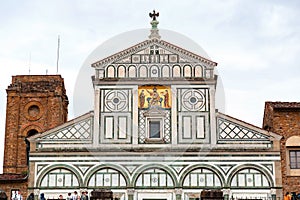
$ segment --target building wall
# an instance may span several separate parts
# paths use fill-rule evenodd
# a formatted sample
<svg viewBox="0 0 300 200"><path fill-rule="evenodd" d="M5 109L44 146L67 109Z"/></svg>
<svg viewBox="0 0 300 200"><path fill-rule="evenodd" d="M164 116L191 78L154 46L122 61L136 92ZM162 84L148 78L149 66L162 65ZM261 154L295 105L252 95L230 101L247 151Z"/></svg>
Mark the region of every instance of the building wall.
<svg viewBox="0 0 300 200"><path fill-rule="evenodd" d="M299 187L300 189L300 171L297 169L291 169L290 165L289 156L289 150L300 150L298 146L287 146L287 139L300 135L300 114L299 103L283 102L266 102L265 109L264 120L263 125L265 129L274 132L283 136L280 142L281 162L282 181L283 189L283 195L287 192L296 192L296 193L300 192Z"/></svg>
<svg viewBox="0 0 300 200"><path fill-rule="evenodd" d="M28 160L29 142L27 141L27 137L40 133L59 125L67 121L67 109L68 101L65 90L63 78L59 75L21 75L17 76L13 76L11 85L8 86L7 91L6 125L5 130L5 138L4 159L3 170L4 174L28 174ZM19 189L27 191L27 181L20 183L17 181L8 180L0 184L1 189L7 188L7 194L10 194L10 189L13 188Z"/></svg>

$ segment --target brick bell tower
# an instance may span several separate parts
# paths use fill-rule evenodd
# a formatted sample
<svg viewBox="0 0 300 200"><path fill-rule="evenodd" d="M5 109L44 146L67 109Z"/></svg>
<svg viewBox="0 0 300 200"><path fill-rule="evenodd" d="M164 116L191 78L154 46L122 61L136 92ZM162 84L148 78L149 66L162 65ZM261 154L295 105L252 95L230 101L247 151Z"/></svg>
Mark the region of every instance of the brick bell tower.
<svg viewBox="0 0 300 200"><path fill-rule="evenodd" d="M67 97L63 78L59 75L20 75L12 77L12 83L8 86L7 91L6 127L5 128L5 142L3 172L5 174L27 174L28 170L30 145L27 138L33 135L40 133L57 126L67 121L68 107L68 99Z"/></svg>

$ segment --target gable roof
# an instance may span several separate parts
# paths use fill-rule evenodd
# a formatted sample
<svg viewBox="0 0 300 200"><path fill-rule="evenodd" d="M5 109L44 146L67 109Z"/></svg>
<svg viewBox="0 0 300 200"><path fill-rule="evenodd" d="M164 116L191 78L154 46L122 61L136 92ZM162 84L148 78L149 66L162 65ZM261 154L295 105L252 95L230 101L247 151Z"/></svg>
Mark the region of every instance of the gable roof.
<svg viewBox="0 0 300 200"><path fill-rule="evenodd" d="M136 53L152 45L156 45L160 47L168 50L174 53L176 53L182 56L190 59L194 61L195 62L199 62L204 63L209 66L213 67L217 66L217 63L209 59L197 54L182 48L163 40L153 39L149 40L146 40L128 48L121 51L105 58L95 62L92 65L92 67L97 68L101 68L117 61Z"/></svg>

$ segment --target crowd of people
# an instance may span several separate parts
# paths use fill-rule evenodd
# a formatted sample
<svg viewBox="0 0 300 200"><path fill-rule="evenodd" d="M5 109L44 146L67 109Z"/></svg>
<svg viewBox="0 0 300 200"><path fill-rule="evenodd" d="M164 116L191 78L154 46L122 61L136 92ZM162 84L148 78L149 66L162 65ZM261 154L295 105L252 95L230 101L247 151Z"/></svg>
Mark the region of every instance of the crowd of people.
<svg viewBox="0 0 300 200"><path fill-rule="evenodd" d="M284 200L300 200L300 193L296 194L296 192L290 192L292 193L286 192L285 197L284 195Z"/></svg>
<svg viewBox="0 0 300 200"><path fill-rule="evenodd" d="M78 194L77 191L74 191L74 193L68 193L66 199L61 193L58 197L58 199L71 200L89 200L88 193L87 191L82 191L81 195ZM20 191L16 191L18 192L13 196L12 200L23 200L23 198ZM27 200L33 200L35 199L34 194L35 193L30 193L26 199ZM46 200L44 193L41 193L39 197L39 200Z"/></svg>

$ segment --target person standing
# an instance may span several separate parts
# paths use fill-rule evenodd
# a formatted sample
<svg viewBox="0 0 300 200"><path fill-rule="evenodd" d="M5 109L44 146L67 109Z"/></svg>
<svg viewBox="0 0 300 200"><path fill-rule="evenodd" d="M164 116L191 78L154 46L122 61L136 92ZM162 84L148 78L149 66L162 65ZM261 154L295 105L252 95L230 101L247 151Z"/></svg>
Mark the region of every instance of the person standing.
<svg viewBox="0 0 300 200"><path fill-rule="evenodd" d="M30 194L27 198L27 200L34 200L34 195L35 194L31 193Z"/></svg>
<svg viewBox="0 0 300 200"><path fill-rule="evenodd" d="M23 200L23 198L21 194L20 190L18 190L15 196L15 200Z"/></svg>
<svg viewBox="0 0 300 200"><path fill-rule="evenodd" d="M284 195L284 200L291 200L291 196L289 192L286 192L285 197Z"/></svg>
<svg viewBox="0 0 300 200"><path fill-rule="evenodd" d="M69 192L67 197L66 200L72 200L72 196L71 192Z"/></svg>
<svg viewBox="0 0 300 200"><path fill-rule="evenodd" d="M79 195L78 195L77 191L74 191L74 196L73 194L72 200L78 200L79 199Z"/></svg>
<svg viewBox="0 0 300 200"><path fill-rule="evenodd" d="M46 200L43 192L42 194L41 192L40 196L40 200Z"/></svg>

